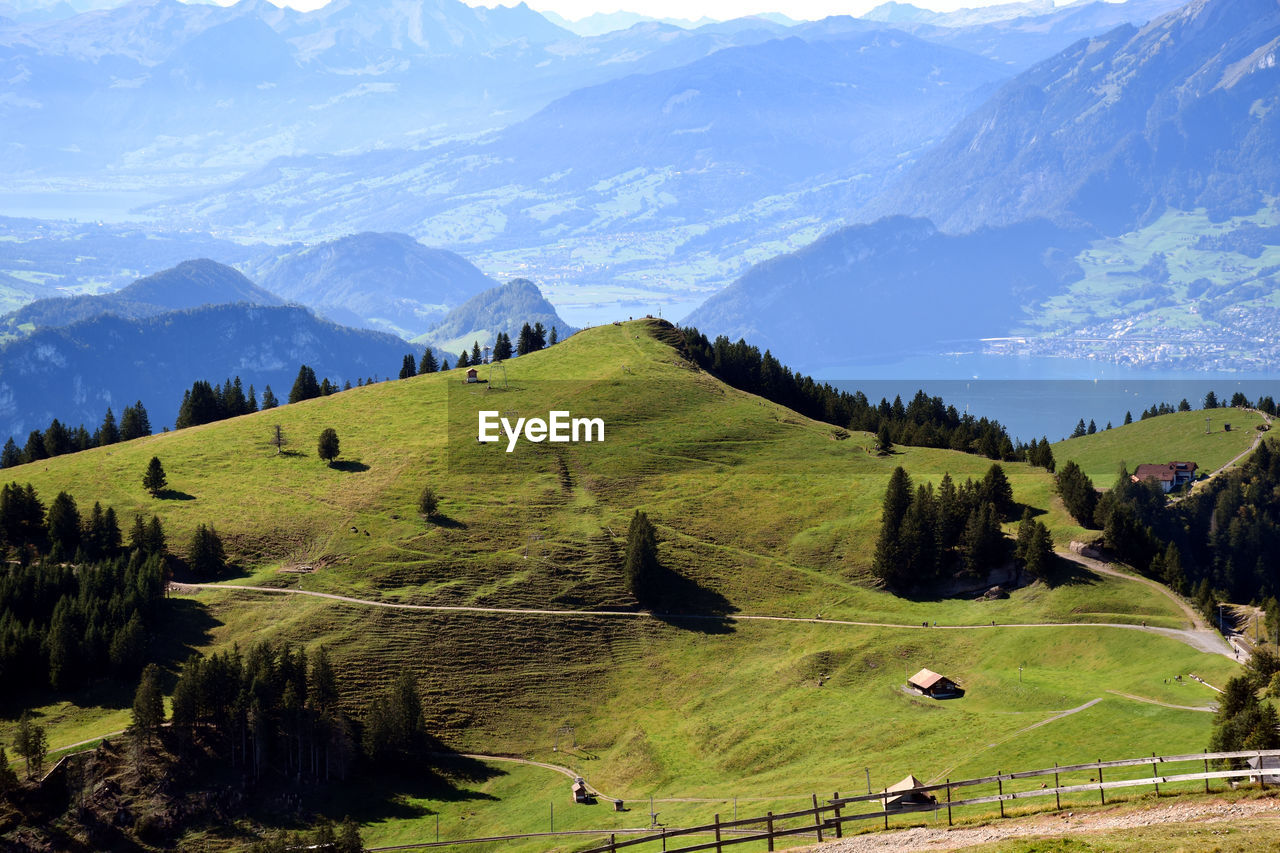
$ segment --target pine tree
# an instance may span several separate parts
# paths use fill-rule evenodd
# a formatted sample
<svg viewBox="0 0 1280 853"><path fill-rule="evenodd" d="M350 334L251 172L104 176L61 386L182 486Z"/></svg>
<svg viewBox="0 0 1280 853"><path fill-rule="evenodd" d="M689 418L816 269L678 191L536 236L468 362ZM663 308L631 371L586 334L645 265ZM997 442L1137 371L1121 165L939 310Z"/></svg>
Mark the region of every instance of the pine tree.
<svg viewBox="0 0 1280 853"><path fill-rule="evenodd" d="M81 541L81 517L74 498L66 492L59 492L49 507L47 521L49 541L67 558L74 554Z"/></svg>
<svg viewBox="0 0 1280 853"><path fill-rule="evenodd" d="M543 350L546 346L546 332L545 327L538 320L534 325L532 332L532 341L534 350Z"/></svg>
<svg viewBox="0 0 1280 853"><path fill-rule="evenodd" d="M456 362L456 368L465 368L470 366L467 352L465 349L460 352Z"/></svg>
<svg viewBox="0 0 1280 853"><path fill-rule="evenodd" d="M74 450L70 434L66 428L56 417L45 432L43 438L47 457L51 458L66 454Z"/></svg>
<svg viewBox="0 0 1280 853"><path fill-rule="evenodd" d="M207 578L219 576L226 567L225 554L221 540L213 526L200 524L193 535L188 551L188 562L192 571L197 577Z"/></svg>
<svg viewBox="0 0 1280 853"><path fill-rule="evenodd" d="M643 511L636 510L630 523L627 536L624 565L624 577L628 588L641 604L652 607L658 600L661 592L659 575L660 565L658 558L656 530Z"/></svg>
<svg viewBox="0 0 1280 853"><path fill-rule="evenodd" d="M439 497L431 486L425 486L420 494L418 506L420 512L425 518L430 519L435 517L439 508Z"/></svg>
<svg viewBox="0 0 1280 853"><path fill-rule="evenodd" d="M120 431L117 425L112 409L109 407L99 428L98 433L98 442L99 446L105 446L120 442Z"/></svg>
<svg viewBox="0 0 1280 853"><path fill-rule="evenodd" d="M1216 395L1214 391L1210 390L1205 396L1202 408L1205 409L1213 409L1218 407L1219 403Z"/></svg>
<svg viewBox="0 0 1280 853"><path fill-rule="evenodd" d="M22 464L23 460L21 451L17 446L13 438L9 437L6 442L0 455L0 468L10 468Z"/></svg>
<svg viewBox="0 0 1280 853"><path fill-rule="evenodd" d="M555 346L558 342L558 332L557 327L553 325L550 331L548 342L548 346Z"/></svg>
<svg viewBox="0 0 1280 853"><path fill-rule="evenodd" d="M26 777L31 778L33 774L40 774L48 749L47 737L44 728L32 719L29 711L24 711L19 720L14 743L15 752L26 761Z"/></svg>
<svg viewBox="0 0 1280 853"><path fill-rule="evenodd" d="M163 555L168 547L162 524L158 516L153 515L147 525L143 551L149 555Z"/></svg>
<svg viewBox="0 0 1280 853"><path fill-rule="evenodd" d="M418 370L418 374L428 374L437 372L440 369L431 347L428 346L424 352Z"/></svg>
<svg viewBox="0 0 1280 853"><path fill-rule="evenodd" d="M1123 423L1125 425L1129 425L1133 423L1131 411L1126 411L1125 417Z"/></svg>
<svg viewBox="0 0 1280 853"><path fill-rule="evenodd" d="M0 796L4 796L17 789L20 784L16 773L9 765L9 761L7 753L4 747L0 745Z"/></svg>
<svg viewBox="0 0 1280 853"><path fill-rule="evenodd" d="M358 824L348 816L343 819L339 827L334 849L336 853L361 853L364 849L363 840L360 834Z"/></svg>
<svg viewBox="0 0 1280 853"><path fill-rule="evenodd" d="M882 423L878 431L875 446L876 452L880 455L887 455L892 452L894 445L891 439L889 428L887 423Z"/></svg>
<svg viewBox="0 0 1280 853"><path fill-rule="evenodd" d="M120 423L120 436L122 441L127 441L153 434L147 411L140 400L132 406L127 406L123 411Z"/></svg>
<svg viewBox="0 0 1280 853"><path fill-rule="evenodd" d="M985 475L980 487L980 494L983 500L992 503L999 518L1007 518L1014 507L1012 488L1000 464L993 464Z"/></svg>
<svg viewBox="0 0 1280 853"><path fill-rule="evenodd" d="M43 435L39 430L32 430L29 434L23 449L23 462L28 463L38 461L48 458Z"/></svg>
<svg viewBox="0 0 1280 853"><path fill-rule="evenodd" d="M411 354L407 354L403 358L402 366L399 373L399 378L402 379L410 378L417 375L417 371L414 358Z"/></svg>
<svg viewBox="0 0 1280 853"><path fill-rule="evenodd" d="M270 444L276 448L276 454L279 455L282 451L283 447L289 443L286 438L281 424L274 424L271 431Z"/></svg>
<svg viewBox="0 0 1280 853"><path fill-rule="evenodd" d="M266 385L263 390L261 408L263 410L273 409L278 406L278 401L271 388L270 385Z"/></svg>
<svg viewBox="0 0 1280 853"><path fill-rule="evenodd" d="M167 484L166 474L158 457L152 456L142 481L144 486L153 497L157 497Z"/></svg>
<svg viewBox="0 0 1280 853"><path fill-rule="evenodd" d="M1085 436L1087 433L1087 427L1082 417L1077 424L1071 435L1071 438L1076 438Z"/></svg>
<svg viewBox="0 0 1280 853"><path fill-rule="evenodd" d="M1097 433L1097 427L1095 421L1092 419L1090 419L1086 432L1089 436Z"/></svg>
<svg viewBox="0 0 1280 853"><path fill-rule="evenodd" d="M1057 490L1066 508L1079 525L1086 527L1093 527L1098 498L1093 483L1074 460L1069 460L1058 471L1055 480Z"/></svg>
<svg viewBox="0 0 1280 853"><path fill-rule="evenodd" d="M164 717L163 696L160 685L160 669L155 663L149 663L144 668L133 700L132 715L132 723L136 736L141 736L147 745L151 743L153 736L159 733Z"/></svg>
<svg viewBox="0 0 1280 853"><path fill-rule="evenodd" d="M511 358L513 352L510 337L506 332L499 332L496 337L492 355L492 361L499 361Z"/></svg>
<svg viewBox="0 0 1280 853"><path fill-rule="evenodd" d="M251 382L249 389L246 403L247 413L253 413L259 411L259 407L255 388Z"/></svg>
<svg viewBox="0 0 1280 853"><path fill-rule="evenodd" d="M478 366L483 364L483 358L480 346L478 340L474 340L470 356L470 364Z"/></svg>
<svg viewBox="0 0 1280 853"><path fill-rule="evenodd" d="M888 586L892 588L899 586L904 580L904 559L901 545L900 534L903 522L912 501L911 481L904 468L898 465L892 473L888 484L882 506L881 526L874 552L872 572Z"/></svg>
<svg viewBox="0 0 1280 853"><path fill-rule="evenodd" d="M313 369L305 364L300 366L298 375L288 397L288 402L291 404L305 400L321 397L321 389Z"/></svg>
<svg viewBox="0 0 1280 853"><path fill-rule="evenodd" d="M333 461L338 457L340 450L339 438L336 432L333 428L327 428L319 435L317 453L320 458L331 466Z"/></svg>
<svg viewBox="0 0 1280 853"><path fill-rule="evenodd" d="M537 348L534 344L534 330L526 321L523 325L519 333L516 348L516 352L517 356L522 356L527 354L536 350Z"/></svg>

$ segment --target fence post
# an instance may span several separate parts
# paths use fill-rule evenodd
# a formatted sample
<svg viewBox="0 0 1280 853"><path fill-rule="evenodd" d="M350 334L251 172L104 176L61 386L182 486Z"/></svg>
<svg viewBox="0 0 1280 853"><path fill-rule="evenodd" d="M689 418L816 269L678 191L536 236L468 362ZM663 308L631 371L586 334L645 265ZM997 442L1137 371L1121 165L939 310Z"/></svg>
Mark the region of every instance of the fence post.
<svg viewBox="0 0 1280 853"><path fill-rule="evenodd" d="M823 841L821 813L816 795L816 793L812 793L812 799L813 809L817 840L820 844Z"/></svg>
<svg viewBox="0 0 1280 853"><path fill-rule="evenodd" d="M1206 775L1204 780L1205 792L1206 794L1210 793L1210 781L1208 776ZM1207 756L1208 751L1206 748L1205 753L1206 757L1204 760L1204 771L1207 775L1210 771Z"/></svg>
<svg viewBox="0 0 1280 853"><path fill-rule="evenodd" d="M1102 787L1103 783L1103 776L1101 764L1101 759L1098 759L1098 778L1101 802L1102 805L1105 805L1105 789Z"/></svg>
<svg viewBox="0 0 1280 853"><path fill-rule="evenodd" d="M884 829L886 830L889 828L887 794L887 788L885 788L883 792L882 803L884 822Z"/></svg>
<svg viewBox="0 0 1280 853"><path fill-rule="evenodd" d="M714 817L715 848L718 853L722 853L721 840L720 816L717 812Z"/></svg>
<svg viewBox="0 0 1280 853"><path fill-rule="evenodd" d="M1001 776L1002 771L998 769L997 774L998 793L1000 798L999 801L1000 814L1001 818L1005 817L1004 803L1003 798L1003 788Z"/></svg>
<svg viewBox="0 0 1280 853"><path fill-rule="evenodd" d="M767 814L767 851L774 851L774 829L773 814L771 810Z"/></svg>
<svg viewBox="0 0 1280 853"><path fill-rule="evenodd" d="M1261 790L1266 790L1265 769L1263 759L1260 751L1257 756L1258 760L1259 774L1258 778Z"/></svg>
<svg viewBox="0 0 1280 853"><path fill-rule="evenodd" d="M615 834L611 833L609 837L609 849L610 853L616 853L616 847Z"/></svg>
<svg viewBox="0 0 1280 853"><path fill-rule="evenodd" d="M842 825L840 821L841 815L841 807L838 803L833 806L833 811L835 818L835 834L836 838L842 838ZM839 792L837 791L833 793L833 800L839 801Z"/></svg>
<svg viewBox="0 0 1280 853"><path fill-rule="evenodd" d="M1059 812L1061 810L1059 773L1057 769L1059 765L1055 761L1055 771L1054 775L1055 781L1055 797L1056 807Z"/></svg>
<svg viewBox="0 0 1280 853"><path fill-rule="evenodd" d="M1153 776L1157 781L1153 782L1157 799L1160 797L1158 777L1158 762L1154 753L1152 755L1153 760L1152 764Z"/></svg>
<svg viewBox="0 0 1280 853"><path fill-rule="evenodd" d="M949 827L953 825L952 819L951 792L949 777L946 780L946 785L948 817L948 823Z"/></svg>

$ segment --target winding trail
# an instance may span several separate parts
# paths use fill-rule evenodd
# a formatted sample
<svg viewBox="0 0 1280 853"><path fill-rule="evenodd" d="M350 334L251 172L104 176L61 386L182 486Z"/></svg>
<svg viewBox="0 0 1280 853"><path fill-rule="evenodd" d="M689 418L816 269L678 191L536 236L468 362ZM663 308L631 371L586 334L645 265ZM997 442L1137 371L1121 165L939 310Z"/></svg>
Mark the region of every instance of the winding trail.
<svg viewBox="0 0 1280 853"><path fill-rule="evenodd" d="M1166 589L1155 582L1111 569L1103 563L1068 552L1059 552L1064 558L1082 563L1096 572L1148 585L1172 599L1196 628L1176 629L1124 623L1089 622L1002 623L971 625L939 625L926 629L920 625L825 618L737 614L716 615L696 614L661 614L661 618L734 622L803 623L910 630L989 630L995 628L1116 628L1162 634L1204 652L1223 655L1235 659L1235 653L1215 632L1208 628L1192 609ZM364 599L336 594L298 589L210 583L175 583L170 584L170 590L176 594L190 593L196 590L230 590L256 593L309 596L353 605L412 611L446 613L464 613L575 618L659 619L657 615L647 611L579 610L411 604Z"/></svg>
<svg viewBox="0 0 1280 853"><path fill-rule="evenodd" d="M1138 702L1155 705L1171 709L1211 713L1215 713L1217 709L1216 706L1209 705L1205 706L1188 706L1173 704L1150 698L1114 690L1107 690L1108 693Z"/></svg>

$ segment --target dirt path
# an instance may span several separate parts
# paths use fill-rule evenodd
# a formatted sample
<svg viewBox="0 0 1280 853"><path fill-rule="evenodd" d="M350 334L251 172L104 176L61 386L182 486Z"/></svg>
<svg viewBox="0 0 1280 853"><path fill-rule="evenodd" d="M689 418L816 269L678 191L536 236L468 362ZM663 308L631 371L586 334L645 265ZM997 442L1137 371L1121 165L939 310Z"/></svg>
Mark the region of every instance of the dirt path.
<svg viewBox="0 0 1280 853"><path fill-rule="evenodd" d="M1178 802L1136 810L1104 810L1079 814L1062 812L1000 822L982 826L950 829L922 827L871 834L797 849L809 853L915 853L919 851L951 851L1018 838L1052 838L1168 824L1193 822L1208 824L1226 823L1251 818L1280 818L1280 802L1273 798L1255 800Z"/></svg>
<svg viewBox="0 0 1280 853"><path fill-rule="evenodd" d="M467 753L457 753L463 757L489 762L502 762L513 763L536 767L552 771L565 776L572 780L583 778L579 773L569 768L548 763L514 757ZM602 793L584 779L587 790L600 799L608 800L612 802L622 802L618 798L612 797ZM439 753L446 756L455 755L454 753Z"/></svg>
<svg viewBox="0 0 1280 853"><path fill-rule="evenodd" d="M1235 654L1215 632L1154 627L1124 623L1077 622L1013 623L996 623L977 625L942 625L926 628L921 625L835 619L818 617L796 617L736 614L721 616L697 614L662 614L663 618L741 622L749 621L823 624L908 630L989 630L995 628L1041 629L1046 628L1117 628L1162 634L1185 643L1203 652L1221 654L1236 659ZM626 618L653 619L659 618L646 611L557 610L550 609L509 608L451 605L424 605L379 601L293 588L258 587L244 584L170 583L170 591L180 594L200 589L244 591L258 593L311 596L354 605L429 612L592 618ZM1098 572L1148 584L1178 600L1160 585L1107 568L1103 564L1090 560L1089 564L1096 563ZM1072 554L1067 558L1079 561L1087 559Z"/></svg>
<svg viewBox="0 0 1280 853"><path fill-rule="evenodd" d="M927 784L936 784L946 778L958 767L974 760L984 752L999 746L1025 733L1067 717L1086 710L1102 701L1101 696L1081 705L1055 714L1045 719L1010 733L990 743L963 756L947 767L939 771L931 778L927 780Z"/></svg>
<svg viewBox="0 0 1280 853"><path fill-rule="evenodd" d="M1168 703L1158 700L1114 690L1107 690L1108 693L1135 701L1177 710L1182 710L1200 712L1215 713L1217 709L1216 706L1209 705L1205 706L1187 706Z"/></svg>
<svg viewBox="0 0 1280 853"><path fill-rule="evenodd" d="M1193 627L1188 629L1146 628L1151 631L1171 636L1206 653L1223 655L1234 660L1240 659L1235 650L1219 633L1208 625L1200 614L1185 601L1163 585L1155 581L1132 574L1122 572L1101 561L1065 550L1057 550L1058 556L1081 565L1097 573L1124 579L1146 585L1175 603Z"/></svg>

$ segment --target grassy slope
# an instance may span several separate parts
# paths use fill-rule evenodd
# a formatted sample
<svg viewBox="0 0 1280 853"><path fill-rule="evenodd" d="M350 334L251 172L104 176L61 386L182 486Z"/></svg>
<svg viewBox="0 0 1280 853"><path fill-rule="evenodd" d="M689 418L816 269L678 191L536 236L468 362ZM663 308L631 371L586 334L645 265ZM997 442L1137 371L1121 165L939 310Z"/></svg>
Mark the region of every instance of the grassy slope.
<svg viewBox="0 0 1280 853"><path fill-rule="evenodd" d="M385 383L238 419L61 458L9 472L47 497L67 488L85 505L100 499L127 519L136 511L160 513L174 543L183 543L198 522L214 523L255 583L298 584L279 567L306 563L319 569L299 581L308 589L407 601L564 609L630 605L618 574L622 537L633 508L644 508L660 527L664 562L691 580L691 607L719 604L743 613L832 617L903 624L1068 621L1181 622L1171 603L1126 580L1086 576L1052 589L1038 584L995 603L906 601L868 587L866 574L885 483L894 465L904 465L918 481L982 476L990 462L947 451L907 448L887 460L866 453L870 435L837 440L832 430L691 371L638 323L592 329L542 353L509 362L508 392L462 388L458 372ZM1072 760L1129 751L1199 749L1207 738L1210 715L1139 705L1104 692L1113 689L1188 705L1211 698L1163 685L1163 676L1191 671L1221 682L1234 666L1167 639L1121 629L1061 628L942 630L860 628L803 623L666 623L659 620L424 614L227 591L202 593L196 645L210 649L267 638L329 644L347 676L344 699L356 710L402 666L419 673L436 727L448 743L469 750L514 753L551 761L556 727L570 723L595 757L580 766L602 790L620 795L780 796L852 786L849 755L881 780ZM603 414L609 426L605 444L521 449L511 461L466 436L447 442L448 415L467 430L476 404L529 414L546 412L550 401L578 413ZM420 808L366 813L372 838L430 837L434 810L454 821L489 804L427 794ZM554 780L520 782L477 829L543 829L542 787L565 788ZM1009 464L1016 499L1040 509L1060 539L1073 533L1044 471ZM923 665L949 672L971 689L964 701L934 704L899 691L904 672ZM172 488L192 500L153 500L140 487L149 456L161 456ZM339 430L346 469L329 469L315 458L314 440L327 425ZM424 482L443 494L447 524L425 526L413 509ZM56 745L92 728L93 706L68 713L75 727L50 731ZM1020 729L1096 697L1103 703L1028 734ZM276 457L266 441L278 422L298 454ZM119 710L100 710L103 732L118 728Z"/></svg>
<svg viewBox="0 0 1280 853"><path fill-rule="evenodd" d="M1256 412L1234 409L1217 409L1205 411L1178 412L1137 421L1121 429L1104 430L1093 435L1061 441L1051 446L1058 465L1074 459L1099 488L1108 488L1113 484L1122 461L1131 473L1139 464L1175 461L1195 461L1200 475L1207 475L1249 448L1257 434L1255 427L1264 421ZM1205 417L1210 418L1210 431L1206 434ZM1231 425L1231 432L1223 431L1224 422Z"/></svg>

